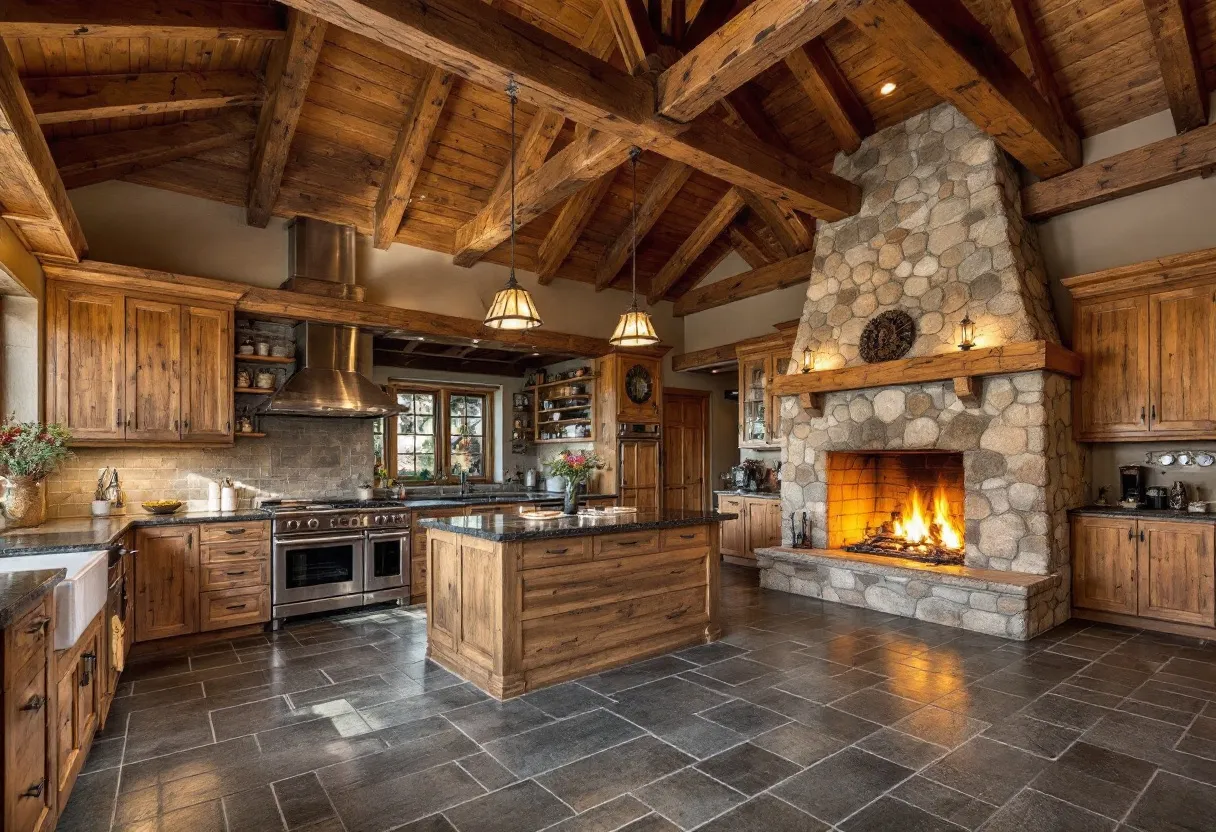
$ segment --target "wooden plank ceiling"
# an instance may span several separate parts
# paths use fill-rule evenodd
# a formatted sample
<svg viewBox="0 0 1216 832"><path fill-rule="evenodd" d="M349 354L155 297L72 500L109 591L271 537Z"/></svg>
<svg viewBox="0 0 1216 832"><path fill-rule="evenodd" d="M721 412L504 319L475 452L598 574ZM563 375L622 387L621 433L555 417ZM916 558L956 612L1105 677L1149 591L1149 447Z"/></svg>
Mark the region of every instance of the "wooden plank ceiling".
<svg viewBox="0 0 1216 832"><path fill-rule="evenodd" d="M0 33L57 163L74 166L68 185L114 177L241 206L258 225L269 215L306 215L355 225L363 233L448 253L456 251L459 229L474 220L501 190L510 153L507 95L330 22L303 23L312 0L288 0L294 11L265 0L7 0L0 12ZM1181 131L1202 122L1201 98L1216 84L1216 0L961 0L1047 102L1041 112L1062 114L1064 140L1053 135L1051 173L1067 170L1068 123L1084 138L1173 106ZM873 24L884 8L892 18L929 0L820 0L831 27L806 47L770 65L701 117L721 120L826 171L838 150L939 103L951 81L930 78L923 60L908 59L922 78L890 52L896 42ZM674 300L684 297L733 247L757 270L806 252L814 219L697 169L677 172L668 157L646 150L637 166L638 201L663 197L638 247L639 291ZM725 23L745 29L742 13L777 4L769 0L492 0L487 4L626 71L663 70L695 47L709 57ZM519 267L562 279L627 288L629 268L605 274L605 262L615 265L630 222L629 165L608 166L570 200L555 200L519 230ZM517 121L522 176L588 135L586 129L521 93ZM683 118L720 96L712 84L688 89L673 75L657 89L673 89L670 112ZM106 152L93 136L183 126L161 132L176 151L128 136L114 142L114 158L81 158ZM480 258L504 264L508 247L500 243ZM233 114L249 115L234 130ZM254 163L265 174L250 182Z"/></svg>

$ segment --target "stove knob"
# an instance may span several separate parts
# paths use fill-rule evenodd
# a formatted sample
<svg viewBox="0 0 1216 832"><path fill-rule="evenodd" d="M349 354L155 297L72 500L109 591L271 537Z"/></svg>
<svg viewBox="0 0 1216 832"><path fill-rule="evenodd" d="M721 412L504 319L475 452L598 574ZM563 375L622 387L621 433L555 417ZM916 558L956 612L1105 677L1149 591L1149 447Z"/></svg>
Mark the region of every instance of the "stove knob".
<svg viewBox="0 0 1216 832"><path fill-rule="evenodd" d="M285 524L286 530L291 531L297 529L299 526L299 521L295 520L288 520Z"/></svg>
<svg viewBox="0 0 1216 832"><path fill-rule="evenodd" d="M385 521L385 517L381 515L376 515L372 520L372 524L377 526L382 525Z"/></svg>
<svg viewBox="0 0 1216 832"><path fill-rule="evenodd" d="M311 529L315 529L319 527L319 522L316 518L312 518L307 521L307 528Z"/></svg>

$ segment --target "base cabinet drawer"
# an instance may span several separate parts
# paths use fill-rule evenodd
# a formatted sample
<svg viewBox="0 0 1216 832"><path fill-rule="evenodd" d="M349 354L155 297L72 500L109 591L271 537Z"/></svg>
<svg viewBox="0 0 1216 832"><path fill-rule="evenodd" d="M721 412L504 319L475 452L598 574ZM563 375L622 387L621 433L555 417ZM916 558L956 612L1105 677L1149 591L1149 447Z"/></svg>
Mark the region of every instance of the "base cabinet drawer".
<svg viewBox="0 0 1216 832"><path fill-rule="evenodd" d="M254 541L230 540L202 544L200 551L200 562L204 564L217 564L254 559L269 560L271 552L271 545L269 540Z"/></svg>
<svg viewBox="0 0 1216 832"><path fill-rule="evenodd" d="M260 587L269 585L269 563L264 560L252 560L207 564L202 567L200 589L205 591L231 589L247 587Z"/></svg>
<svg viewBox="0 0 1216 832"><path fill-rule="evenodd" d="M254 521L246 523L238 522L214 523L204 523L201 527L201 539L204 544L218 543L222 544L233 543L243 543L270 539L270 529L268 521Z"/></svg>
<svg viewBox="0 0 1216 832"><path fill-rule="evenodd" d="M49 594L42 602L31 609L4 631L4 665L6 678L2 680L6 686L13 681L13 677L34 657L45 653L51 624L51 598Z"/></svg>
<svg viewBox="0 0 1216 832"><path fill-rule="evenodd" d="M270 620L270 590L268 586L200 592L200 631L207 631L266 622Z"/></svg>
<svg viewBox="0 0 1216 832"><path fill-rule="evenodd" d="M556 539L525 542L522 548L522 569L527 569L583 562L590 559L586 539Z"/></svg>
<svg viewBox="0 0 1216 832"><path fill-rule="evenodd" d="M659 550L659 532L643 532L607 535L593 537L594 555L595 559L601 559L653 553Z"/></svg>

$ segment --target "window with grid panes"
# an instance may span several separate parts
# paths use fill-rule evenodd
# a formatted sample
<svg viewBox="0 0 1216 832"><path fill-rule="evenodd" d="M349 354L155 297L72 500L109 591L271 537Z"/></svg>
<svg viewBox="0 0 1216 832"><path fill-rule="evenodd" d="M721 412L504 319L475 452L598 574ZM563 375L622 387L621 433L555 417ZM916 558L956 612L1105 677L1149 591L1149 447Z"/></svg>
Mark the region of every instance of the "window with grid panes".
<svg viewBox="0 0 1216 832"><path fill-rule="evenodd" d="M384 463L391 475L400 480L435 481L454 475L454 470L463 470L471 480L489 480L493 469L492 416L493 389L416 385L399 382L388 385L403 411L394 418L387 420Z"/></svg>

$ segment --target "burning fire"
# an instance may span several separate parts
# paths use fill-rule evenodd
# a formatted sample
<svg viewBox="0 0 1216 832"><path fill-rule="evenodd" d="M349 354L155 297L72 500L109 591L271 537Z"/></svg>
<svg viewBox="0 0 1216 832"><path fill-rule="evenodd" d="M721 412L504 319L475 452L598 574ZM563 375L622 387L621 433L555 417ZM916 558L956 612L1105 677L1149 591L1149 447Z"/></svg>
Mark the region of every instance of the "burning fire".
<svg viewBox="0 0 1216 832"><path fill-rule="evenodd" d="M962 535L950 520L949 503L944 489L939 486L933 492L932 521L929 520L930 512L923 504L921 490L913 489L910 496L909 505L905 506L901 517L893 520L893 537L902 538L910 545L928 545L954 550L963 550Z"/></svg>

